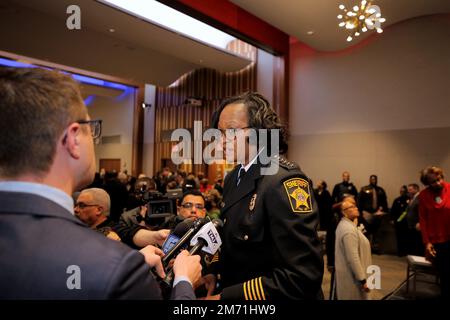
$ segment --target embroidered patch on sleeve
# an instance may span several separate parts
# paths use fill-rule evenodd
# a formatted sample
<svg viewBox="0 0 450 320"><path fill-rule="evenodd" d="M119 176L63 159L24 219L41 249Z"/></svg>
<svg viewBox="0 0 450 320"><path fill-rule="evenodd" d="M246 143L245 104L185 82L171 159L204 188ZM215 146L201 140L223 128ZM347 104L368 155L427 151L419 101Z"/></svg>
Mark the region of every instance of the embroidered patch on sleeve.
<svg viewBox="0 0 450 320"><path fill-rule="evenodd" d="M312 212L312 203L309 184L307 180L300 178L293 178L284 182L284 186L293 212L302 213L308 213Z"/></svg>

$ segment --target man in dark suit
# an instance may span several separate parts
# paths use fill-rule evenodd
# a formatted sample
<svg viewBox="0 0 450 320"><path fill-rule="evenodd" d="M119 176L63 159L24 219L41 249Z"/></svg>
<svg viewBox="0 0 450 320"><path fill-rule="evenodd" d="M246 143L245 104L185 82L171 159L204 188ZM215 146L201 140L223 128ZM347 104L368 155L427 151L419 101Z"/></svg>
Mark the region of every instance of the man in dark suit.
<svg viewBox="0 0 450 320"><path fill-rule="evenodd" d="M273 146L277 145L280 152L287 152L286 133L275 112L264 97L255 93L247 93L223 101L216 115L214 126L222 131L223 146L228 160L232 158L239 163L225 178L224 191L224 204L221 213L224 223L220 262L220 278L221 292L210 299L280 300L291 299L316 299L322 297L321 286L323 271L323 262L321 248L316 231L318 223L318 208L314 198L311 181L300 169L297 165L278 155ZM259 144L250 136L257 133L256 140L262 141L262 130L253 129L275 129L267 134L271 143ZM276 139L275 131L279 133ZM279 168L273 171L269 168Z"/></svg>
<svg viewBox="0 0 450 320"><path fill-rule="evenodd" d="M361 188L359 193L357 202L359 210L362 214L362 220L365 227L368 232L368 236L371 242L373 253L381 253L379 246L380 242L378 231L380 230L383 216L388 213L387 197L384 188L377 186L378 180L376 175L370 175L370 184Z"/></svg>
<svg viewBox="0 0 450 320"><path fill-rule="evenodd" d="M2 68L0 72L0 268L0 299L161 299L161 291L145 260L158 269L161 265L160 258L154 254L156 250L145 256L118 242L108 239L94 231L74 216L72 193L92 182L95 170L93 141L101 135L101 121L90 120L77 84L70 76L42 69L18 69ZM200 277L199 256L189 256L187 252L182 252L174 262L175 280L172 297L176 299L195 299L192 286Z"/></svg>

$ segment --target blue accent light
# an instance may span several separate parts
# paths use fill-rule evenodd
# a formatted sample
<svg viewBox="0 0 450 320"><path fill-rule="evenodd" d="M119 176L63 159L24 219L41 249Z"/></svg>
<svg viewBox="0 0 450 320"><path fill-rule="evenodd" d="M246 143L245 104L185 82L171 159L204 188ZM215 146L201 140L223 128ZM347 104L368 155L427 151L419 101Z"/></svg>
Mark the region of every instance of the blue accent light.
<svg viewBox="0 0 450 320"><path fill-rule="evenodd" d="M95 95L89 95L85 100L84 98L84 102L86 106L88 106L92 104L95 98Z"/></svg>
<svg viewBox="0 0 450 320"><path fill-rule="evenodd" d="M121 90L126 90L130 87L119 83L116 83L86 76L76 74L72 74L73 78L78 81L82 83L99 86L109 88Z"/></svg>
<svg viewBox="0 0 450 320"><path fill-rule="evenodd" d="M73 78L81 83L98 86L119 90L125 91L120 95L129 94L130 90L135 89L133 87L118 83L103 80L82 75L70 73L71 72L63 72L70 75L73 77ZM40 66L24 63L13 60L2 58L0 56L0 66L12 67L19 68L35 68Z"/></svg>
<svg viewBox="0 0 450 320"><path fill-rule="evenodd" d="M1 66L12 67L22 68L25 67L35 67L35 66L30 64L26 64L21 62L16 61L3 58L0 58L0 64Z"/></svg>
<svg viewBox="0 0 450 320"><path fill-rule="evenodd" d="M132 87L127 87L123 92L123 93L116 97L115 100L116 101L123 101L129 94L134 93L134 88Z"/></svg>
<svg viewBox="0 0 450 320"><path fill-rule="evenodd" d="M103 81L98 79L85 76L76 74L74 74L66 73L72 75L73 78L78 81L85 84L95 85L98 86L102 86L103 82Z"/></svg>

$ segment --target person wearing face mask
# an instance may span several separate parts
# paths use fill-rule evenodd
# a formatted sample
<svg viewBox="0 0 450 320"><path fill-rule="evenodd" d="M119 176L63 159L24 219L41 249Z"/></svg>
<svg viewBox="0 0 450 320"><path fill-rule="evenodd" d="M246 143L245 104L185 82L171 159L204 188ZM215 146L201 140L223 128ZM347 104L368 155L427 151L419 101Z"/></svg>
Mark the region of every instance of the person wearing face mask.
<svg viewBox="0 0 450 320"><path fill-rule="evenodd" d="M422 170L421 175L421 181L426 187L419 195L419 213L420 225L423 241L425 245L425 253L427 259L434 262L436 266L440 276L441 297L444 299L450 299L450 279L449 275L450 271L450 183L444 181L444 174L442 169L434 166L430 166Z"/></svg>

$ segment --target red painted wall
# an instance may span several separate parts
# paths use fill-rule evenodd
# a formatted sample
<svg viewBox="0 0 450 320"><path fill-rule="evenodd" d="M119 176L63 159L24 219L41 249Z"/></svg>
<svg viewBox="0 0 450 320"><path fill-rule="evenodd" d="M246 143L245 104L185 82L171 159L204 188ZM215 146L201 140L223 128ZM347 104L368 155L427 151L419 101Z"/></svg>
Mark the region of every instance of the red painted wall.
<svg viewBox="0 0 450 320"><path fill-rule="evenodd" d="M162 0L158 1L175 8L209 24L214 25L237 36L237 32L242 39L278 55L283 55L289 53L289 35L283 32L227 0L180 0L176 1Z"/></svg>

